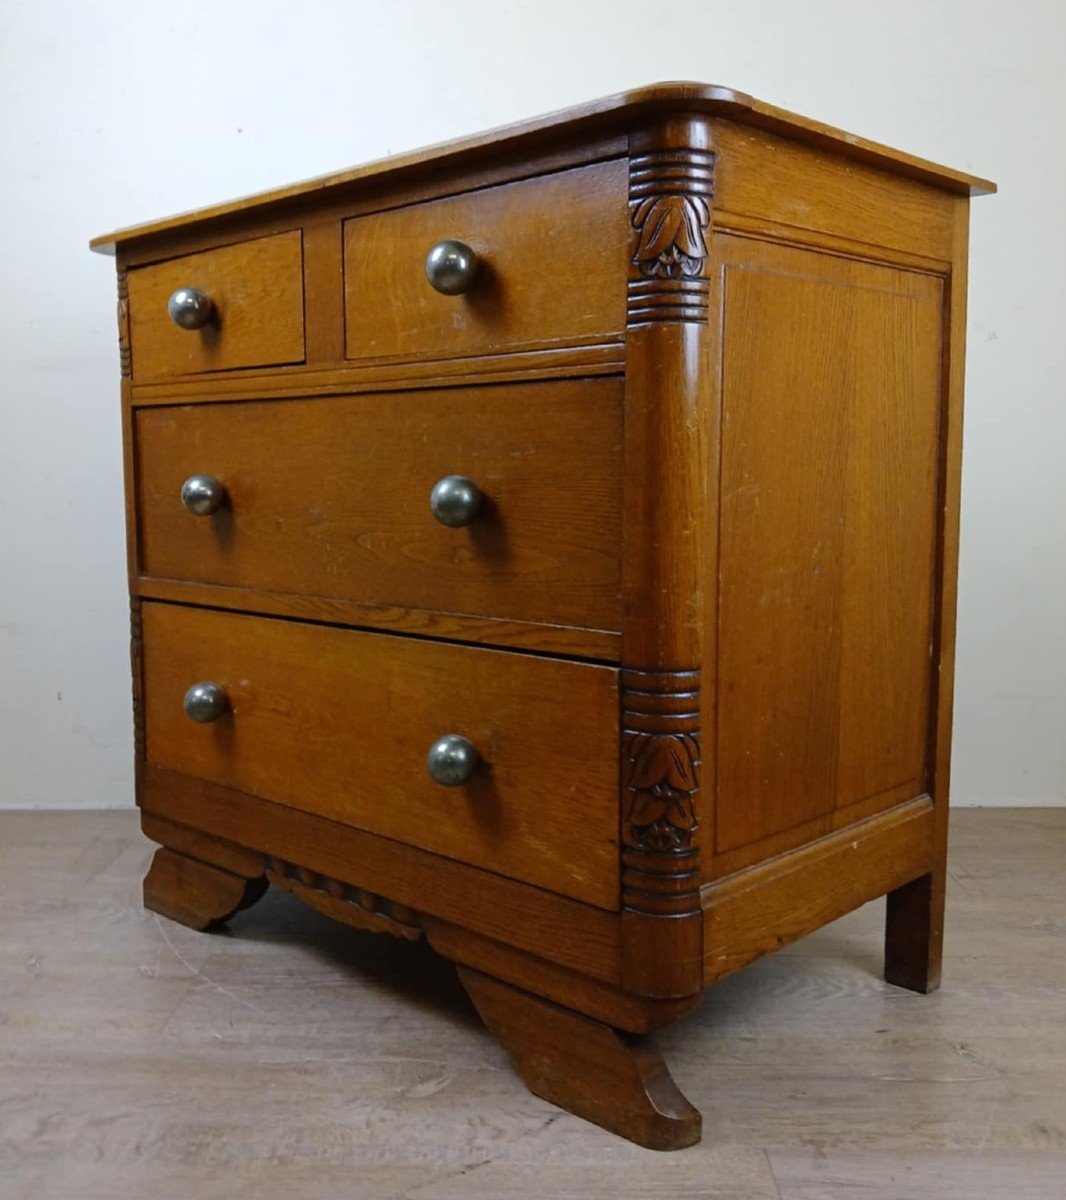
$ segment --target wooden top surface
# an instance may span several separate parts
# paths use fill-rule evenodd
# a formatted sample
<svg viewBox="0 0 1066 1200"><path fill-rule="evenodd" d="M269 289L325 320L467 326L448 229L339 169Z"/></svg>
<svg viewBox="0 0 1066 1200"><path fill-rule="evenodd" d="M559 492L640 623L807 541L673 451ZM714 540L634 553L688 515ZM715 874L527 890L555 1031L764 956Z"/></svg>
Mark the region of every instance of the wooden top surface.
<svg viewBox="0 0 1066 1200"><path fill-rule="evenodd" d="M98 252L113 254L118 245L244 212L253 214L284 202L332 192L386 176L424 168L460 165L501 149L514 150L560 133L620 131L631 119L661 111L697 112L727 118L805 143L961 195L989 194L997 189L990 181L918 158L762 102L730 88L691 82L674 82L651 85L469 137L438 144L294 184L163 219L126 228L94 238L89 245Z"/></svg>

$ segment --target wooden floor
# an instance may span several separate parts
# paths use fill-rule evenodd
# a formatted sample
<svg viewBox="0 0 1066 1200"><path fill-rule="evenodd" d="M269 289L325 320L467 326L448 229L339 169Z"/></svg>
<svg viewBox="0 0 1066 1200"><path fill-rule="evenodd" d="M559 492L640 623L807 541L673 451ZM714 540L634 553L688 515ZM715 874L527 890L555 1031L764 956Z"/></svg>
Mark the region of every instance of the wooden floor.
<svg viewBox="0 0 1066 1200"><path fill-rule="evenodd" d="M131 813L0 813L0 1200L283 1200L409 1197L413 1200L554 1200L565 1197L772 1200L1064 1200L1066 1183L1066 810L963 810L954 817L945 987L927 998L887 986L880 978L880 902L718 985L698 1012L660 1034L674 1077L704 1115L704 1144L670 1156L637 1149L530 1096L512 1073L505 1055L481 1027L448 967L423 948L338 927L276 890L219 935L196 934L141 911L138 886L151 852Z"/></svg>

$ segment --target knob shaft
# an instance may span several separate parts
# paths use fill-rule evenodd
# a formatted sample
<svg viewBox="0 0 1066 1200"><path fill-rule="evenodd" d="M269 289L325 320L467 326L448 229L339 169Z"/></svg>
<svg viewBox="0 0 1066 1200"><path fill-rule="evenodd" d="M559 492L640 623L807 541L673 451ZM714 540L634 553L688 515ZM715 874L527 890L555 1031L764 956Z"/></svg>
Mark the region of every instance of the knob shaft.
<svg viewBox="0 0 1066 1200"><path fill-rule="evenodd" d="M479 273L479 260L474 250L462 241L447 239L434 245L429 251L425 266L426 277L433 288L443 294L453 296L469 293L475 287Z"/></svg>
<svg viewBox="0 0 1066 1200"><path fill-rule="evenodd" d="M185 330L198 330L204 328L212 318L214 306L209 296L201 289L194 287L182 287L173 292L168 301L168 313L176 325Z"/></svg>
<svg viewBox="0 0 1066 1200"><path fill-rule="evenodd" d="M219 718L228 709L228 702L224 690L218 685L209 681L193 684L185 694L183 701L184 712L190 719L198 723L209 723Z"/></svg>
<svg viewBox="0 0 1066 1200"><path fill-rule="evenodd" d="M470 525L478 515L482 507L483 494L474 482L464 476L450 475L438 481L432 490L430 497L430 510L438 522L449 527L458 528Z"/></svg>
<svg viewBox="0 0 1066 1200"><path fill-rule="evenodd" d="M204 474L197 474L186 479L182 486L180 496L182 505L191 513L198 516L205 516L216 512L222 505L226 496L225 488L215 476Z"/></svg>
<svg viewBox="0 0 1066 1200"><path fill-rule="evenodd" d="M432 779L443 786L457 786L467 783L474 775L481 760L476 748L470 740L460 735L449 734L440 738L430 749L427 756L427 769Z"/></svg>

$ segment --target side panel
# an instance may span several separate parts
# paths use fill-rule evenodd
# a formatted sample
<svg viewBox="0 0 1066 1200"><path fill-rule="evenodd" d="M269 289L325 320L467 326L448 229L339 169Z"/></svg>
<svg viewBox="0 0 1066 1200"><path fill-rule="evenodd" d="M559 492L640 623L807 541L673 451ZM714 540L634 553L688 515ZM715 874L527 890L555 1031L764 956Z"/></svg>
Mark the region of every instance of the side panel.
<svg viewBox="0 0 1066 1200"><path fill-rule="evenodd" d="M929 750L943 311L943 285L939 277L719 233L712 250L721 298L721 466L715 831L712 876L721 876L929 791Z"/></svg>

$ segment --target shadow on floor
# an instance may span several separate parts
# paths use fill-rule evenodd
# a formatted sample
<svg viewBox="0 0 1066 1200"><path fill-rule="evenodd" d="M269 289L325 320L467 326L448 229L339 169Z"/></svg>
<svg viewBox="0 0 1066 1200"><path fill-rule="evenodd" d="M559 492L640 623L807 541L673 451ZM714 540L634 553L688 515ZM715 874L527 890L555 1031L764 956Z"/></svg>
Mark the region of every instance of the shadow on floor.
<svg viewBox="0 0 1066 1200"><path fill-rule="evenodd" d="M398 1002L433 1008L471 1026L481 1027L480 1021L457 976L454 965L431 950L425 941L407 942L387 935L362 931L326 917L283 890L272 886L256 905L230 919L227 925L203 936L301 948L310 973L318 964L350 974L354 981L367 980L396 994Z"/></svg>

